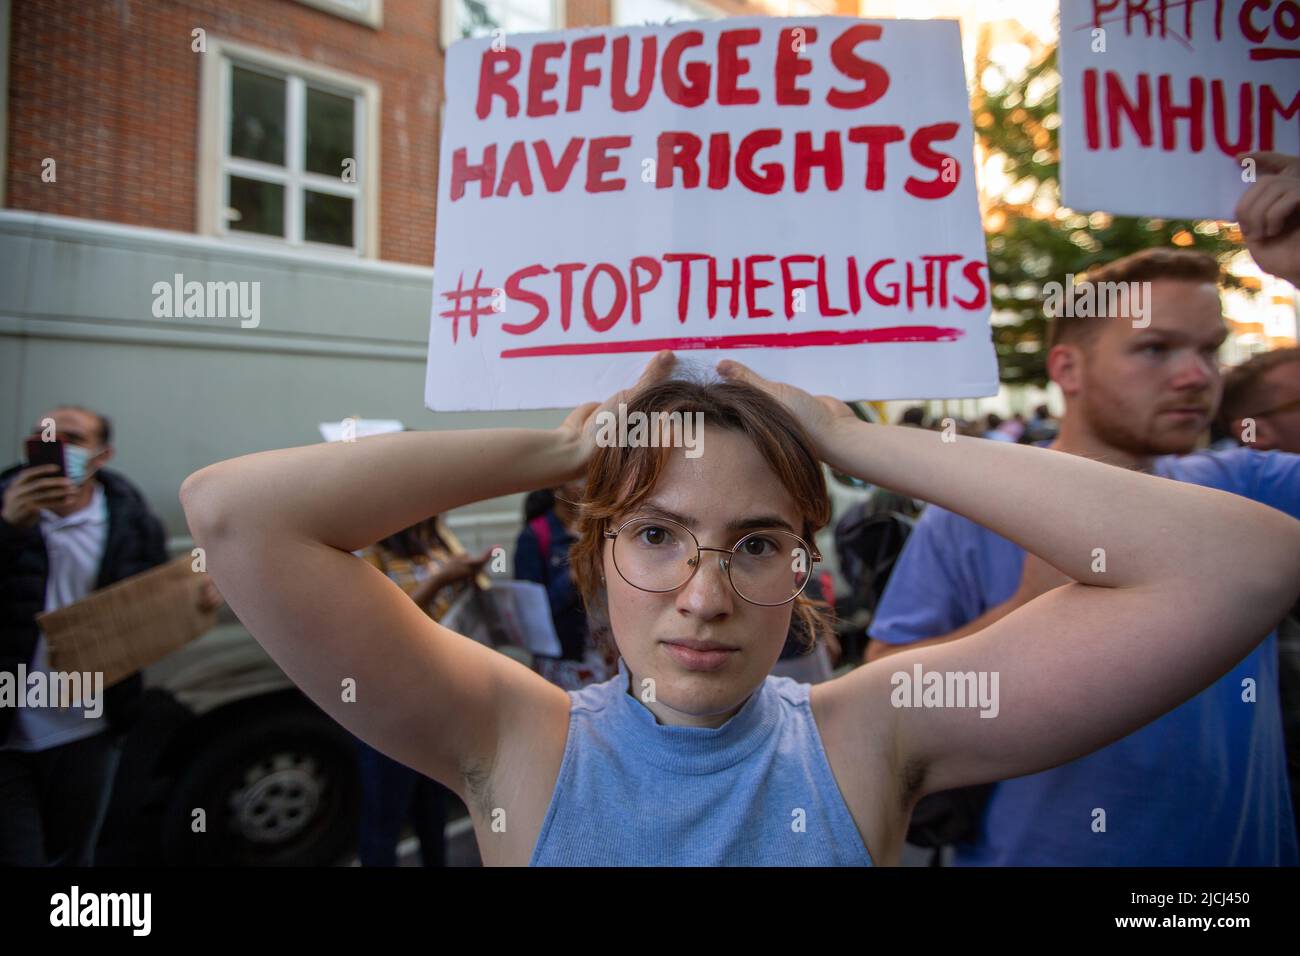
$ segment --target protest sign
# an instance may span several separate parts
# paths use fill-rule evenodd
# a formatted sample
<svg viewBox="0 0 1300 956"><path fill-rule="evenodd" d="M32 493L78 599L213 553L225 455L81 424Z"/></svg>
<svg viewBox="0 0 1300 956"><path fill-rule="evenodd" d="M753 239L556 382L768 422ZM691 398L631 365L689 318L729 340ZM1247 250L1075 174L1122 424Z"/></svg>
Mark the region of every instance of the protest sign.
<svg viewBox="0 0 1300 956"><path fill-rule="evenodd" d="M953 21L739 18L671 26L577 30L460 41L448 49L426 405L435 410L567 407L630 385L652 352L666 348L708 359L737 358L766 375L848 400L993 395L998 375L988 324L989 283L972 166L972 133L958 27Z"/></svg>
<svg viewBox="0 0 1300 956"><path fill-rule="evenodd" d="M1061 0L1061 174L1063 203L1073 209L1139 216L1234 219L1235 204L1259 173L1251 162L1238 162L1238 154L1258 149L1300 155L1300 4L1293 0L1191 0L1132 3L1124 0Z"/></svg>
<svg viewBox="0 0 1300 956"><path fill-rule="evenodd" d="M216 610L200 610L199 603L205 576L193 570L191 556L185 553L168 562L95 591L80 600L53 611L37 614L36 620L48 641L50 668L65 673L101 672L104 686L109 688L199 637L216 625Z"/></svg>

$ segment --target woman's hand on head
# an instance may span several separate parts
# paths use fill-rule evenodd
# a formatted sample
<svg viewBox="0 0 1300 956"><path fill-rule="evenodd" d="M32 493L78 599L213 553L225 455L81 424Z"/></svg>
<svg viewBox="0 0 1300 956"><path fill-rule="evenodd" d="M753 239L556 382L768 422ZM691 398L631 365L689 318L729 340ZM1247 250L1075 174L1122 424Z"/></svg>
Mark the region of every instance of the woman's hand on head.
<svg viewBox="0 0 1300 956"><path fill-rule="evenodd" d="M600 412L608 412L616 414L619 403L627 403L636 392L668 376L675 365L675 356L671 351L665 350L656 354L646 366L637 382L630 388L618 391L603 403L589 402L572 410L557 430L581 442L581 461L584 467L596 447L596 436Z"/></svg>
<svg viewBox="0 0 1300 956"><path fill-rule="evenodd" d="M794 415L812 440L819 456L825 459L830 433L838 426L846 422L855 424L859 420L851 408L843 402L830 396L814 396L803 390L785 383L768 380L741 363L731 360L722 360L717 367L719 374L727 380L743 382L757 387L777 399Z"/></svg>

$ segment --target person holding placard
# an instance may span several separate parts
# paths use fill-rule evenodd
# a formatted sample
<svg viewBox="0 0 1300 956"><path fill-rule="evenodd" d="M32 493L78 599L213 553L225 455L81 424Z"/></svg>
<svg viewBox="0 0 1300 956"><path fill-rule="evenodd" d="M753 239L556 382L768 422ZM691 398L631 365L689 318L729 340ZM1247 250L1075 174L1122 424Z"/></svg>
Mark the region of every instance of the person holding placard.
<svg viewBox="0 0 1300 956"><path fill-rule="evenodd" d="M208 550L210 571L242 621L308 695L356 735L459 792L470 808L483 860L489 864L864 864L897 862L912 805L924 793L1041 770L1125 735L1198 692L1249 652L1294 598L1300 562L1300 522L1250 500L1039 449L861 422L845 404L760 377L736 362L720 362L721 383L673 380L671 353L658 354L634 390L576 408L555 430L494 429L373 436L344 449L323 445L264 452L210 465L186 479L180 497L195 537ZM797 612L815 629L826 626L800 597L820 558L810 543L830 514L821 460L844 473L936 502L1008 534L1087 583L1056 588L969 641L905 652L897 659L812 686L767 676ZM591 614L608 620L621 657L618 678L574 692L563 692L520 664L433 623L386 578L348 553L425 515L501 495L561 484L585 474L588 483L572 565ZM709 451L692 459L677 449L596 445L597 414L622 402L631 410L702 411ZM982 706L952 706L899 688L913 673L978 675ZM1106 574L1089 570L1098 546L1112 555Z"/></svg>
<svg viewBox="0 0 1300 956"><path fill-rule="evenodd" d="M38 615L70 606L93 592L163 564L168 560L164 528L138 489L124 474L106 467L114 455L113 424L107 415L77 405L59 405L41 414L28 439L27 460L0 473L0 661L0 866L91 866L128 731L139 717L143 678L135 673L109 688L93 702L62 699L61 693L17 707L14 693L26 695L38 674L50 688L67 687L68 674L53 670L47 639L37 621ZM202 613L220 606L221 596L207 579L197 602Z"/></svg>

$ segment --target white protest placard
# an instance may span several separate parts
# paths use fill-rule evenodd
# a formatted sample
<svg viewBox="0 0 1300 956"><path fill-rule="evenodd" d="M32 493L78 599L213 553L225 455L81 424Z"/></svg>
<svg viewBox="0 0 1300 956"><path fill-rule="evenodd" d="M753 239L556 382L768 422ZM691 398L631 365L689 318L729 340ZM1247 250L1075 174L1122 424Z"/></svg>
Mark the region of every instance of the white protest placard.
<svg viewBox="0 0 1300 956"><path fill-rule="evenodd" d="M1122 215L1233 220L1236 201L1255 179L1256 169L1235 159L1240 153L1261 150L1300 155L1300 3L1290 0L1188 0L1133 3L1122 0L1060 0L1061 201L1069 208Z"/></svg>
<svg viewBox="0 0 1300 956"><path fill-rule="evenodd" d="M845 399L973 397L997 392L997 370L988 321L989 281L973 171L973 138L958 27L955 21L865 21L848 18L775 19L762 17L656 27L588 29L459 41L448 49L426 405L439 411L568 407L629 386L655 350L743 361L762 374Z"/></svg>

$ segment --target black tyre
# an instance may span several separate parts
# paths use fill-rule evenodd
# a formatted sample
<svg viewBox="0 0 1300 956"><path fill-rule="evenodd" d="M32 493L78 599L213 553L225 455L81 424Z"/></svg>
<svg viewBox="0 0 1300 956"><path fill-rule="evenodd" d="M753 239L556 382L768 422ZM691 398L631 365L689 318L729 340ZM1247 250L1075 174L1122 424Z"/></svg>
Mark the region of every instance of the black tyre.
<svg viewBox="0 0 1300 956"><path fill-rule="evenodd" d="M329 718L305 706L240 714L210 735L195 758L180 771L163 823L164 860L171 865L301 866L333 865L355 847L359 805L359 784L354 740ZM196 809L205 810L205 832L193 832Z"/></svg>

